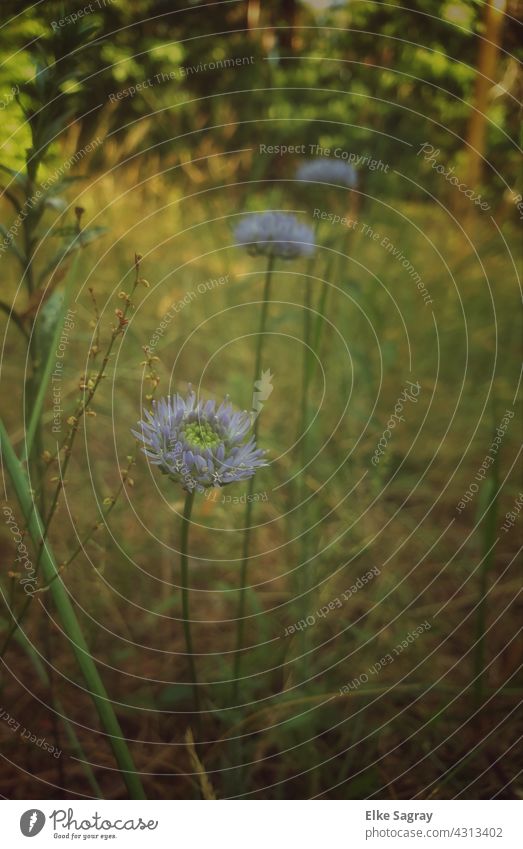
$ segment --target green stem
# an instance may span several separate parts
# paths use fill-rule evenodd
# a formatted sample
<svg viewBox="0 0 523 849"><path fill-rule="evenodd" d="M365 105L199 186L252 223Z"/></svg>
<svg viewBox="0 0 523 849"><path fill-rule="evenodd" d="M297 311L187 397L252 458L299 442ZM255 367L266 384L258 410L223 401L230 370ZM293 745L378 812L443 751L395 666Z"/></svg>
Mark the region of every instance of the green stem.
<svg viewBox="0 0 523 849"><path fill-rule="evenodd" d="M234 659L233 680L233 700L237 699L241 666L241 657L244 643L247 570L250 548L254 477L250 477L248 484L248 489L245 513L242 558L240 570L240 583L237 620L236 650ZM274 267L274 256L269 255L265 278L256 351L253 384L259 379L262 361L263 345L267 322L272 274ZM258 438L259 419L257 415L253 427L253 434L256 441Z"/></svg>
<svg viewBox="0 0 523 849"><path fill-rule="evenodd" d="M44 540L44 526L39 512L34 504L27 478L11 444L4 423L0 419L0 443L2 455L36 551L41 551L41 565L45 579L50 585L50 591L56 606L64 632L70 643L103 727L109 739L117 763L132 799L145 798L144 791L115 713L86 642L69 597L62 582L53 580L57 573L56 561L49 543Z"/></svg>
<svg viewBox="0 0 523 849"><path fill-rule="evenodd" d="M196 720L199 721L200 708L199 689L192 640L190 624L189 593L188 566L188 546L189 532L192 509L194 501L194 492L187 492L186 495L181 528L181 544L180 557L182 598L183 626L193 691L194 709L197 714Z"/></svg>

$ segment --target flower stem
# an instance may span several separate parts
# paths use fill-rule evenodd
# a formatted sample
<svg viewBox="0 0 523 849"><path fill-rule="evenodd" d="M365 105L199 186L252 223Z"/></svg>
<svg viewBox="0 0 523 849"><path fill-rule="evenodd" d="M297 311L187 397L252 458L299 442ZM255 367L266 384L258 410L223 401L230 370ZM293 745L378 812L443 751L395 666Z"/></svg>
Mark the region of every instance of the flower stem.
<svg viewBox="0 0 523 849"><path fill-rule="evenodd" d="M181 577L182 599L183 625L190 672L191 681L193 688L193 694L194 710L198 715L200 712L200 706L199 693L192 639L190 624L189 595L188 574L188 544L191 515L194 499L194 492L187 492L186 495L181 528L181 544L180 555Z"/></svg>
<svg viewBox="0 0 523 849"><path fill-rule="evenodd" d="M244 642L245 618L245 604L247 576L247 568L249 556L251 535L251 526L254 483L254 477L250 477L248 484L248 489L244 523L244 533L241 565L240 570L240 583L237 620L236 651L234 659L233 680L233 700L237 699L241 666L241 656ZM253 383L259 379L261 367L264 337L266 329L272 274L274 267L274 256L269 255L265 278L256 351ZM256 417L253 427L253 435L257 442L259 423L259 418Z"/></svg>

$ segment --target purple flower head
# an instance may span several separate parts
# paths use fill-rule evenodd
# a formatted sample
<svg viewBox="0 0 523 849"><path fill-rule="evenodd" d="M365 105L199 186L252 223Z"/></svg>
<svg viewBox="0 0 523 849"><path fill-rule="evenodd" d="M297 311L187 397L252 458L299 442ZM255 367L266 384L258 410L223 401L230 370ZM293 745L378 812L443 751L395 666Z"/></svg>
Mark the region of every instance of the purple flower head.
<svg viewBox="0 0 523 849"><path fill-rule="evenodd" d="M142 450L152 464L159 466L161 472L180 484L187 492L200 491L210 487L220 487L230 483L245 480L253 476L257 468L267 465L264 451L256 448L255 439L249 434L252 424L250 413L234 411L227 397L217 408L215 400L197 401L195 392L190 389L186 397L177 395L153 402L153 411L144 411L144 419L138 422L140 431L132 430L133 435L142 443Z"/></svg>
<svg viewBox="0 0 523 849"><path fill-rule="evenodd" d="M302 256L307 257L313 254L316 246L313 229L300 222L292 213L267 211L263 213L246 214L234 230L234 236L237 244L246 246L252 254L265 254L290 259Z"/></svg>
<svg viewBox="0 0 523 849"><path fill-rule="evenodd" d="M351 188L357 186L357 174L354 168L349 164L343 161L320 157L302 164L297 170L296 178L301 181L308 182L327 183L345 186Z"/></svg>

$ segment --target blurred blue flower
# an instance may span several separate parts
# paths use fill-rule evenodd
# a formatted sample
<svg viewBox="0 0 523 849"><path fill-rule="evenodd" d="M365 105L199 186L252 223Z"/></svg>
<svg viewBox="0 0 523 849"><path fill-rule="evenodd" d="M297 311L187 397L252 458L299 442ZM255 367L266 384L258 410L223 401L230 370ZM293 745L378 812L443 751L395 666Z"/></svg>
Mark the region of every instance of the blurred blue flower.
<svg viewBox="0 0 523 849"><path fill-rule="evenodd" d="M131 430L133 434L142 444L142 450L152 463L189 492L200 491L210 487L218 487L250 478L258 468L267 465L264 459L265 451L256 448L254 436L248 436L253 422L248 412L235 412L227 397L217 409L215 400L197 401L195 392L190 389L185 399L179 395L153 402L153 411L144 411L144 420L139 421L140 431Z"/></svg>
<svg viewBox="0 0 523 849"><path fill-rule="evenodd" d="M292 213L267 211L263 213L246 214L234 230L234 236L237 244L247 246L251 254L264 254L289 259L304 256L311 256L316 248L313 230L300 222Z"/></svg>
<svg viewBox="0 0 523 849"><path fill-rule="evenodd" d="M357 172L351 165L342 161L321 157L303 164L296 170L296 179L307 182L329 183L347 186L349 188L357 186Z"/></svg>

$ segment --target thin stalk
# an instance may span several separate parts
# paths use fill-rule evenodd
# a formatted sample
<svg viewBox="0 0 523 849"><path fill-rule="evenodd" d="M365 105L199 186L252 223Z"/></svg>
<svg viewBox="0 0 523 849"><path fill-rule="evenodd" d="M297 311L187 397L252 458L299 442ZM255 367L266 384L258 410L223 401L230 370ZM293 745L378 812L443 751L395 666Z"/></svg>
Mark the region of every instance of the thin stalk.
<svg viewBox="0 0 523 849"><path fill-rule="evenodd" d="M146 799L139 775L138 775L115 713L86 642L69 597L62 582L52 580L57 573L56 561L49 543L44 540L44 526L39 512L34 503L27 478L13 449L3 422L0 419L0 443L2 456L14 489L36 551L41 551L41 564L44 577L50 585L50 591L57 609L64 632L70 643L96 709L102 726L108 737L117 763L131 798L136 799Z"/></svg>
<svg viewBox="0 0 523 849"><path fill-rule="evenodd" d="M72 418L73 421L61 448L64 454L64 458L60 471L60 475L52 498L51 505L45 517L44 528L41 542L35 565L35 573L38 578L41 556L59 500L60 494L66 479L66 474L72 453L73 444L82 418L88 409L105 374L105 370L108 364L115 341L123 331L127 323L126 316L132 303L129 296L126 302L125 307L118 319L119 323L113 327L109 343L98 372L91 386L84 387L83 394ZM2 657L14 632L19 626L31 604L32 595L29 595L26 602L6 639L0 652L0 657ZM131 294L132 298L139 281L139 261L135 261L136 277Z"/></svg>
<svg viewBox="0 0 523 849"><path fill-rule="evenodd" d="M200 708L199 689L193 647L190 623L189 592L188 563L188 543L192 509L194 501L194 492L187 492L185 501L181 527L181 538L180 555L183 625L193 693L194 709L197 714L196 720L199 720Z"/></svg>
<svg viewBox="0 0 523 849"><path fill-rule="evenodd" d="M253 495L254 487L254 475L249 480L244 522L244 532L242 554L242 560L240 570L240 582L237 621L236 650L234 658L233 679L233 699L237 699L241 664L241 656L244 643L247 570L250 548ZM274 256L269 255L265 278L255 358L253 384L259 379L262 361L263 345L267 322L271 283L274 266ZM257 440L259 425L259 416L254 419L253 432L255 440Z"/></svg>

